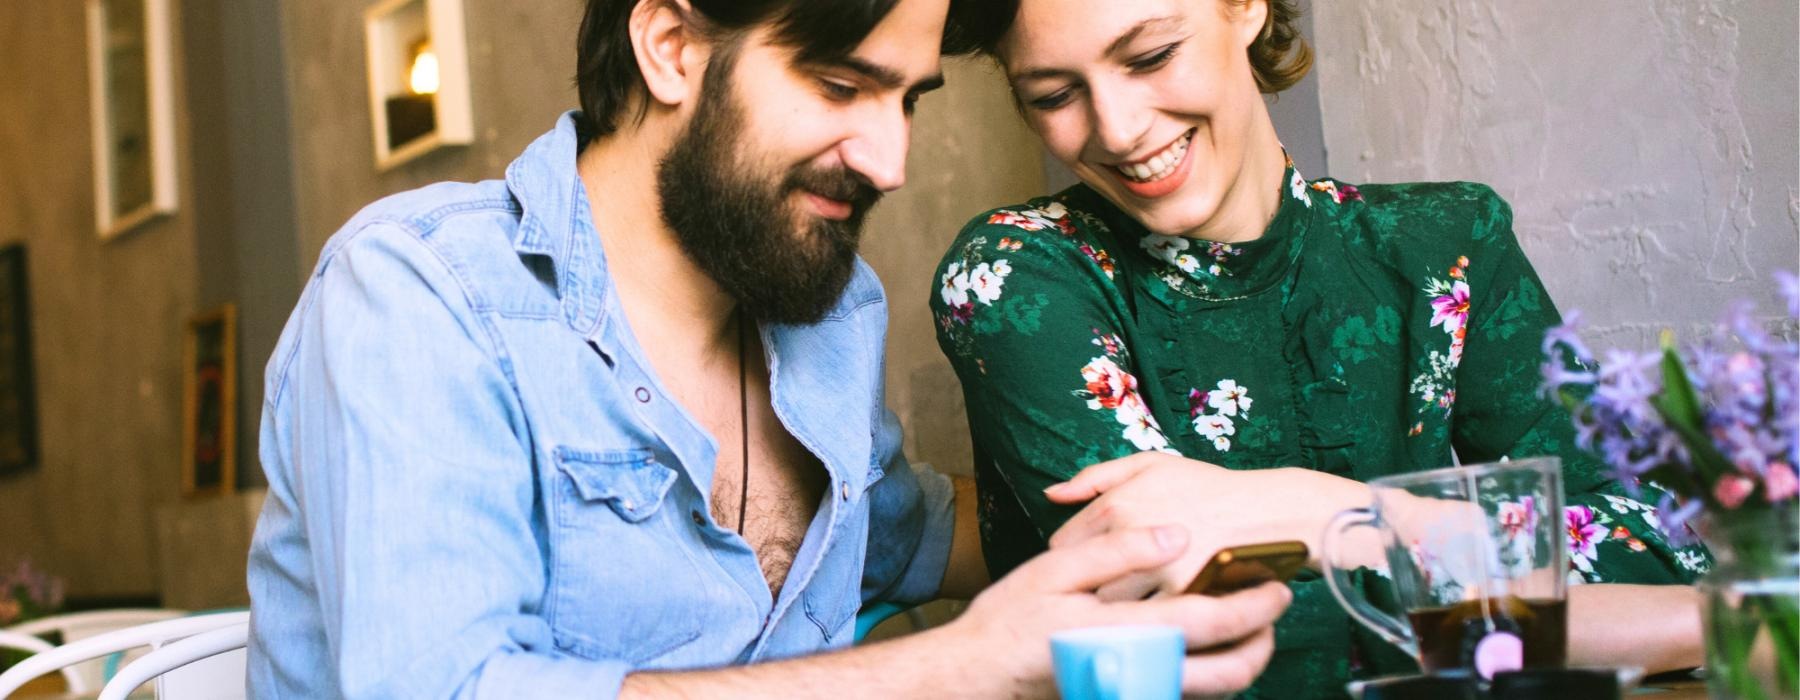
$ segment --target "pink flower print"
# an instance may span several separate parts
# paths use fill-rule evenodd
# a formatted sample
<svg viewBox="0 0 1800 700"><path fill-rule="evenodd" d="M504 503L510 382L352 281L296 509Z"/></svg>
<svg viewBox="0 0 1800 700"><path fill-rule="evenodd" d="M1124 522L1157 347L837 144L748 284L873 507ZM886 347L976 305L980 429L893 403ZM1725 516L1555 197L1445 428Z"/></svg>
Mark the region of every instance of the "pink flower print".
<svg viewBox="0 0 1800 700"><path fill-rule="evenodd" d="M1038 221L1011 211L1000 211L991 215L987 223L1012 226L1029 231L1041 230L1045 226Z"/></svg>
<svg viewBox="0 0 1800 700"><path fill-rule="evenodd" d="M952 308L952 318L957 324L967 325L972 322L974 307L974 303L963 303Z"/></svg>
<svg viewBox="0 0 1800 700"><path fill-rule="evenodd" d="M1715 484L1714 495L1718 502L1729 510L1733 510L1742 505L1755 488L1755 482L1749 478L1738 474L1729 474L1720 478Z"/></svg>
<svg viewBox="0 0 1800 700"><path fill-rule="evenodd" d="M1116 356L1121 354L1123 343L1122 339L1116 334L1107 334L1103 333L1098 329L1092 329L1096 336L1092 343L1102 348L1105 354L1109 356Z"/></svg>
<svg viewBox="0 0 1800 700"><path fill-rule="evenodd" d="M1091 409L1117 409L1135 394L1136 378L1124 371L1110 358L1103 357L1092 360L1081 371L1085 384L1086 392L1089 396L1088 405Z"/></svg>
<svg viewBox="0 0 1800 700"><path fill-rule="evenodd" d="M1109 253L1103 250L1097 250L1089 244L1084 243L1080 246L1080 250L1091 260L1098 265L1104 274L1109 278L1113 277L1115 270L1115 265Z"/></svg>
<svg viewBox="0 0 1800 700"><path fill-rule="evenodd" d="M1197 389L1191 389L1189 394L1190 412L1190 418L1196 417L1205 412L1208 405L1211 392L1203 392Z"/></svg>
<svg viewBox="0 0 1800 700"><path fill-rule="evenodd" d="M1343 201L1362 201L1363 198L1358 189L1354 185L1344 184L1338 187L1340 195L1340 203Z"/></svg>
<svg viewBox="0 0 1800 700"><path fill-rule="evenodd" d="M1466 282L1458 281L1451 285L1449 292L1433 300L1432 305L1434 312L1430 325L1435 326L1443 325L1445 331L1453 334L1464 326L1466 322L1470 303L1469 288Z"/></svg>
<svg viewBox="0 0 1800 700"><path fill-rule="evenodd" d="M1797 482L1795 469L1785 462L1771 462L1768 466L1764 484L1766 492L1765 496L1769 502L1774 503L1794 498L1800 491L1800 482Z"/></svg>
<svg viewBox="0 0 1800 700"><path fill-rule="evenodd" d="M1538 515L1535 509L1535 497L1526 496L1517 502L1504 502L1499 505L1498 518L1502 531L1506 538L1513 539L1529 535L1536 526L1538 519Z"/></svg>
<svg viewBox="0 0 1800 700"><path fill-rule="evenodd" d="M1596 555L1595 547L1598 541L1606 537L1607 531L1603 526L1596 524L1592 509L1586 506L1569 506L1566 510L1566 526L1571 554L1591 561Z"/></svg>

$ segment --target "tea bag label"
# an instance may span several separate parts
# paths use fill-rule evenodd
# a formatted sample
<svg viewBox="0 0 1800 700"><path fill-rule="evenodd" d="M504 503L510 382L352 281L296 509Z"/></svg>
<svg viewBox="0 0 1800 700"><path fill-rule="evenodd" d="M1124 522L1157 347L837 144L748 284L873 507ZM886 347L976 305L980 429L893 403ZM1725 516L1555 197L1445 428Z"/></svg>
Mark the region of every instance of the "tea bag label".
<svg viewBox="0 0 1800 700"><path fill-rule="evenodd" d="M1523 667L1523 641L1515 634L1503 631L1497 631L1486 635L1477 644L1474 655L1474 664L1477 671L1484 679L1491 679L1496 673L1519 670Z"/></svg>

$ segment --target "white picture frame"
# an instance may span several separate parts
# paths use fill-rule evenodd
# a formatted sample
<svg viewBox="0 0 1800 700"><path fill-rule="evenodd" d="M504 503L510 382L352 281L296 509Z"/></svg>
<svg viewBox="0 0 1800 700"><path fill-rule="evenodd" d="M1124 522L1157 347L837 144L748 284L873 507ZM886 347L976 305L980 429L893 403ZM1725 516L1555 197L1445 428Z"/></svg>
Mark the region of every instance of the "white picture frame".
<svg viewBox="0 0 1800 700"><path fill-rule="evenodd" d="M95 198L96 230L102 240L113 239L178 209L174 124L172 20L169 0L85 0L86 13Z"/></svg>
<svg viewBox="0 0 1800 700"><path fill-rule="evenodd" d="M440 148L471 144L474 136L462 0L385 0L364 11L369 97L376 164L379 171L389 170ZM428 98L435 125L430 131L396 144L390 137L390 101L407 97L423 101L427 96L414 93L409 82L415 48L423 40L437 59L438 87Z"/></svg>

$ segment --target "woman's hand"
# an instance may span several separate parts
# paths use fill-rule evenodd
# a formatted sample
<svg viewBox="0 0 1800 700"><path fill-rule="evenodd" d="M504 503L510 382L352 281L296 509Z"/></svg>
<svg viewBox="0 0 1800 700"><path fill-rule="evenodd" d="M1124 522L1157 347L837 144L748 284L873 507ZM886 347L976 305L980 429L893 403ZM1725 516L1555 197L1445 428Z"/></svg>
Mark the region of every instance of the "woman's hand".
<svg viewBox="0 0 1800 700"><path fill-rule="evenodd" d="M1101 596L1115 600L1140 598L1152 593L1179 594L1213 554L1224 547L1282 540L1301 540L1313 552L1309 565L1319 569L1319 545L1326 523L1341 510L1369 505L1369 490L1358 482L1310 470L1291 468L1238 471L1165 453L1146 452L1087 468L1068 481L1045 490L1048 499L1059 504L1090 503L1049 538L1051 548L1067 547L1115 530L1169 524L1183 525L1190 535L1190 546L1182 556L1157 570L1118 580L1100 589ZM1379 546L1371 537L1366 546L1358 540L1346 564L1352 566L1380 560Z"/></svg>

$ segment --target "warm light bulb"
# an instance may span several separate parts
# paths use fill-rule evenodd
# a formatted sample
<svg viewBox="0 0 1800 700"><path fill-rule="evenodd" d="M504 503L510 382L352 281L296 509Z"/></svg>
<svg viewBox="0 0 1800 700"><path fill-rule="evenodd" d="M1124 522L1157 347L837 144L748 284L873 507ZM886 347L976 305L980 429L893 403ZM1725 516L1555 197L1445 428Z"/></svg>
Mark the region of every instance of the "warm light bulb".
<svg viewBox="0 0 1800 700"><path fill-rule="evenodd" d="M431 95L437 93L440 87L439 64L434 52L427 49L421 51L415 56L410 73L410 87L413 93L420 95Z"/></svg>

